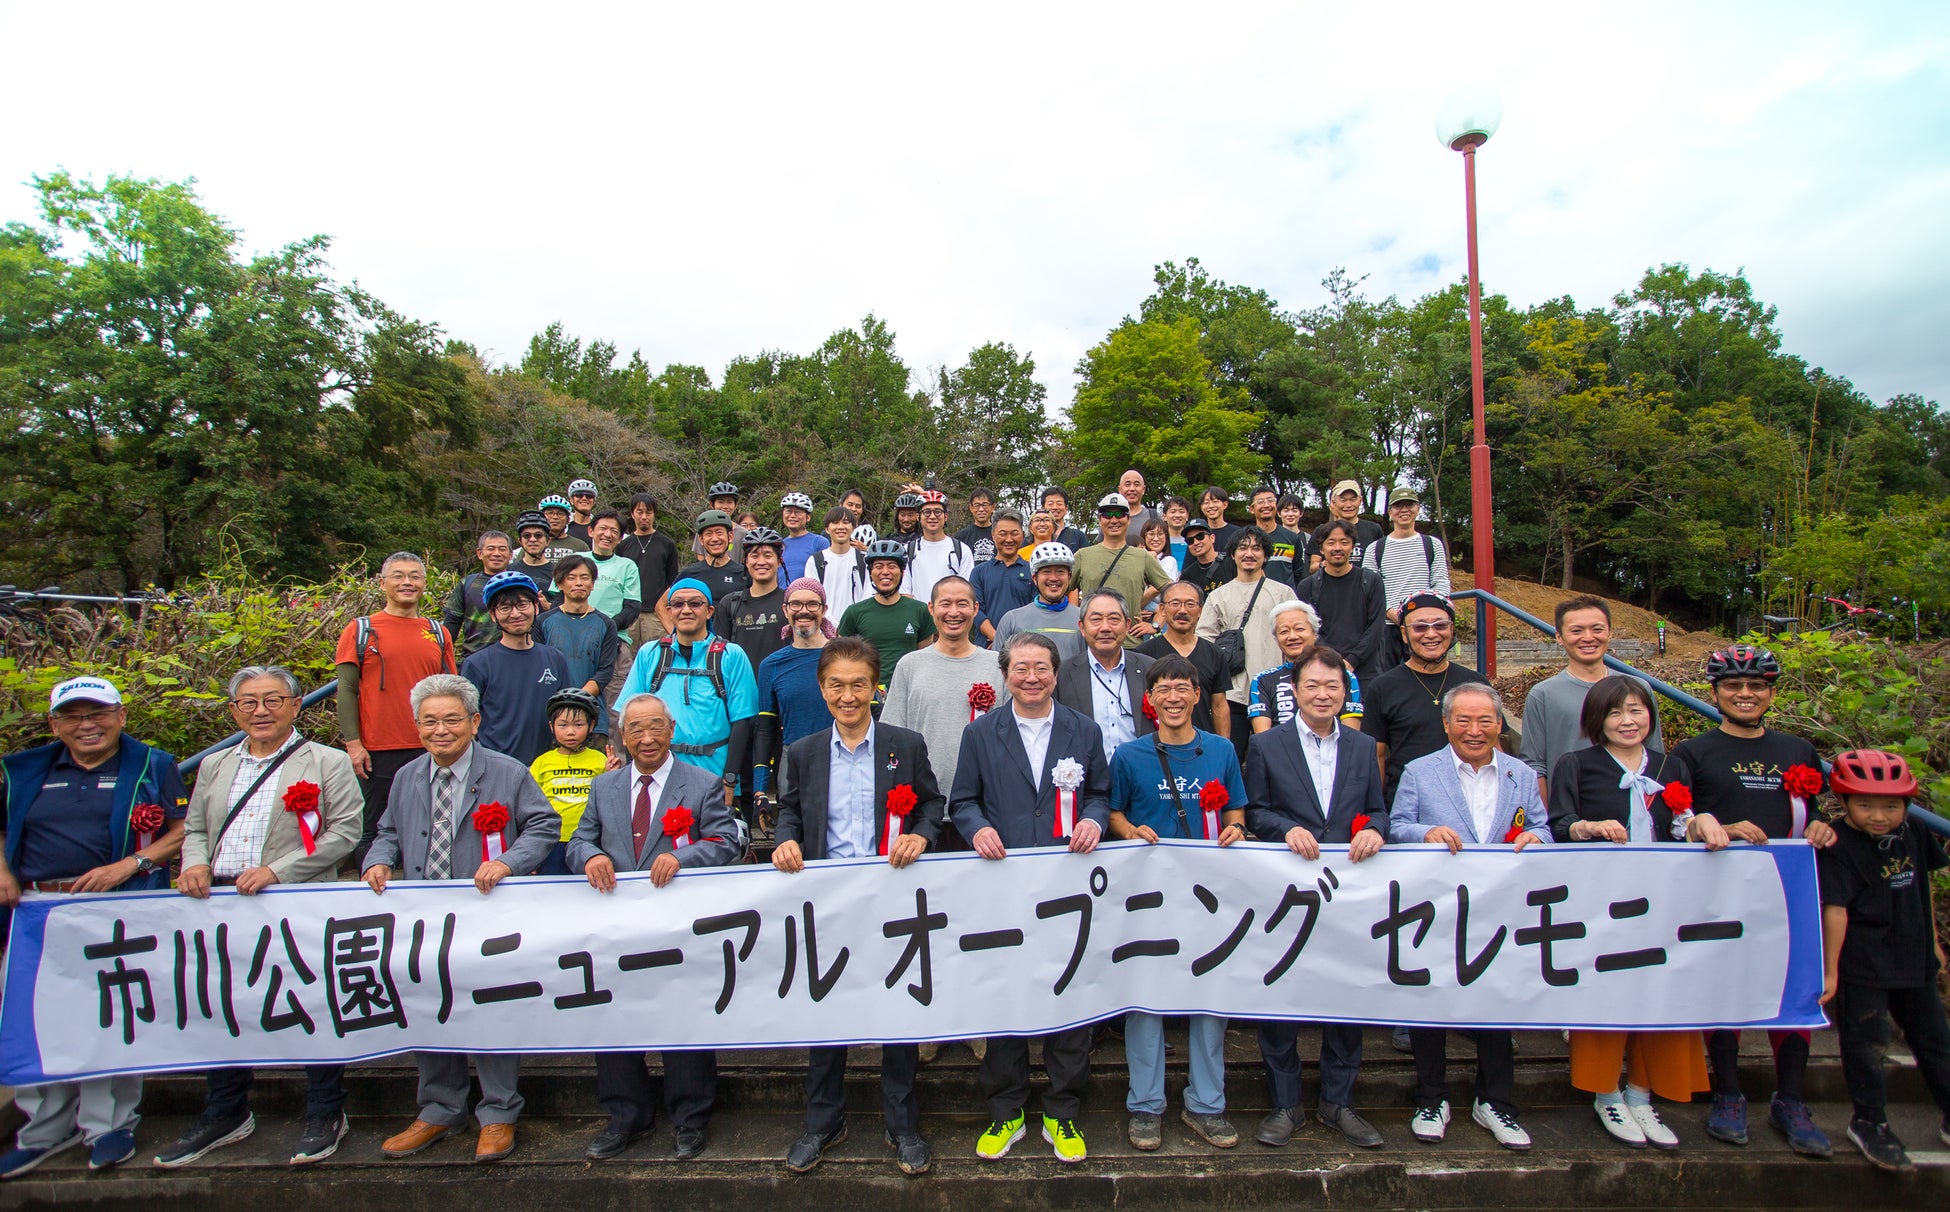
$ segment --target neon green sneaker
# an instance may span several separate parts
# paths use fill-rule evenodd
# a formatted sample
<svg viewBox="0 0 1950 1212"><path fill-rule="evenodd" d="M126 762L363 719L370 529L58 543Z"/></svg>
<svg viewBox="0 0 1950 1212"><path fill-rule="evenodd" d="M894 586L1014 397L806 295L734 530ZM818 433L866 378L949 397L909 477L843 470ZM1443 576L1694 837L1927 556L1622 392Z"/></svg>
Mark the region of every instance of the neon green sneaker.
<svg viewBox="0 0 1950 1212"><path fill-rule="evenodd" d="M992 1121L978 1139L976 1151L978 1157L993 1160L1005 1156L1014 1144L1024 1136L1025 1122L1023 1112L1019 1111L1008 1121Z"/></svg>
<svg viewBox="0 0 1950 1212"><path fill-rule="evenodd" d="M1077 1163L1083 1161L1087 1154L1084 1140L1075 1121L1067 1119L1059 1120L1043 1116L1043 1138L1053 1146L1056 1159L1065 1163Z"/></svg>

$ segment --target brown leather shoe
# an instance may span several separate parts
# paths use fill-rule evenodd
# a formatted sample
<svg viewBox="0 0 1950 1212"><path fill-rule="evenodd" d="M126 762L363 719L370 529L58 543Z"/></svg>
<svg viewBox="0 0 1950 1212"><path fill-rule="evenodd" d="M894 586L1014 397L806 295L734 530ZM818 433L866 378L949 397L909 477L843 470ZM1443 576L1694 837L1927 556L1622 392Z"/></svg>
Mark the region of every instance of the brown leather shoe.
<svg viewBox="0 0 1950 1212"><path fill-rule="evenodd" d="M382 1153L389 1158L400 1158L419 1153L453 1130L451 1125L436 1125L417 1118L406 1130L387 1139L382 1144Z"/></svg>
<svg viewBox="0 0 1950 1212"><path fill-rule="evenodd" d="M515 1145L515 1129L512 1123L482 1124L475 1155L475 1162L489 1162L505 1158L513 1152Z"/></svg>

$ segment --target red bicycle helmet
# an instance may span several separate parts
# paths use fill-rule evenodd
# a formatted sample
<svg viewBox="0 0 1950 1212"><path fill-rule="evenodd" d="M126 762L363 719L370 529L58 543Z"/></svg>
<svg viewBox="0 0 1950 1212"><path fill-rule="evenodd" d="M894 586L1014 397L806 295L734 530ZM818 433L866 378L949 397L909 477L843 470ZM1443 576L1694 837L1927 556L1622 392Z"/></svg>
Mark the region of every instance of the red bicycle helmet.
<svg viewBox="0 0 1950 1212"><path fill-rule="evenodd" d="M1889 752L1873 750L1853 750L1836 755L1830 775L1830 787L1839 795L1887 795L1908 798L1914 796L1918 790L1918 782L1902 757Z"/></svg>
<svg viewBox="0 0 1950 1212"><path fill-rule="evenodd" d="M1705 673L1710 684L1731 677L1758 677L1770 683L1778 679L1782 671L1778 659L1770 651L1743 644L1735 644L1726 649L1712 653L1707 660Z"/></svg>

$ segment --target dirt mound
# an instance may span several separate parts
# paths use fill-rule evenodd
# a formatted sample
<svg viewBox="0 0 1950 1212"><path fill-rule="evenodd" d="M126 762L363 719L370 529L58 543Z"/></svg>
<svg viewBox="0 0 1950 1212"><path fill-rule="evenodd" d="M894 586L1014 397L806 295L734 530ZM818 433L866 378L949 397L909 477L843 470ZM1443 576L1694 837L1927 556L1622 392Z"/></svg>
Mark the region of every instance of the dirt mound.
<svg viewBox="0 0 1950 1212"><path fill-rule="evenodd" d="M1558 603L1580 594L1527 581L1497 578L1496 596L1549 623ZM1619 600L1607 598L1615 637L1642 641L1649 646L1657 645L1659 617L1652 612ZM1727 638L1707 631L1687 632L1668 622L1665 660L1698 664L1712 651L1729 643ZM1511 638L1543 638L1526 625L1504 616L1499 623L1499 635ZM1472 576L1457 569L1450 574L1456 591L1475 587ZM1473 624L1472 612L1465 606L1463 616Z"/></svg>

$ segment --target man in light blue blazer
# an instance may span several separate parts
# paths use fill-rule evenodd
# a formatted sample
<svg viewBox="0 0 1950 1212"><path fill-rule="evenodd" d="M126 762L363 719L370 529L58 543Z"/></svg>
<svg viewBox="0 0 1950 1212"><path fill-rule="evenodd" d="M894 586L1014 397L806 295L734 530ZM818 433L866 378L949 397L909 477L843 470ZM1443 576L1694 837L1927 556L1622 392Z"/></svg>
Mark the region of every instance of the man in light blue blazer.
<svg viewBox="0 0 1950 1212"><path fill-rule="evenodd" d="M478 689L459 674L435 674L421 680L410 693L410 704L426 754L406 764L396 776L361 878L379 895L391 879L435 880L468 879L485 895L507 876L531 873L543 862L559 837L561 820L523 763L474 743L481 719ZM474 1160L493 1162L514 1150L514 1124L524 1103L517 1089L520 1053L416 1053L421 1111L411 1126L381 1144L386 1157L403 1157L424 1150L465 1121L469 1091L468 1068L471 1059L483 1097L474 1112L482 1125ZM495 806L505 810L503 826L484 837L477 828L478 812Z"/></svg>
<svg viewBox="0 0 1950 1212"><path fill-rule="evenodd" d="M656 695L640 694L625 702L617 733L632 761L593 779L584 813L565 851L569 869L581 872L598 892L614 892L617 872L649 871L652 885L662 889L682 870L734 864L743 858L742 838L726 802L724 782L718 775L673 757L674 721L666 703ZM642 1051L596 1053L597 1098L609 1121L585 1150L591 1161L616 1157L653 1126L655 1105ZM663 1051L664 1102L673 1122L677 1159L690 1160L703 1151L716 1088L715 1051Z"/></svg>
<svg viewBox="0 0 1950 1212"><path fill-rule="evenodd" d="M1527 764L1496 749L1502 721L1502 701L1494 687L1471 682L1448 690L1440 703L1448 746L1407 764L1397 788L1389 828L1392 842L1440 844L1457 854L1463 845L1497 846L1512 844L1518 853L1532 844L1548 844L1552 837L1534 773ZM1512 1035L1508 1030L1472 1030L1478 1057L1472 1119L1505 1148L1527 1150L1532 1142L1516 1118ZM1443 1139L1451 1114L1446 1095L1446 1030L1419 1027L1409 1032L1417 1071L1416 1110L1410 1129L1419 1140L1433 1143Z"/></svg>

